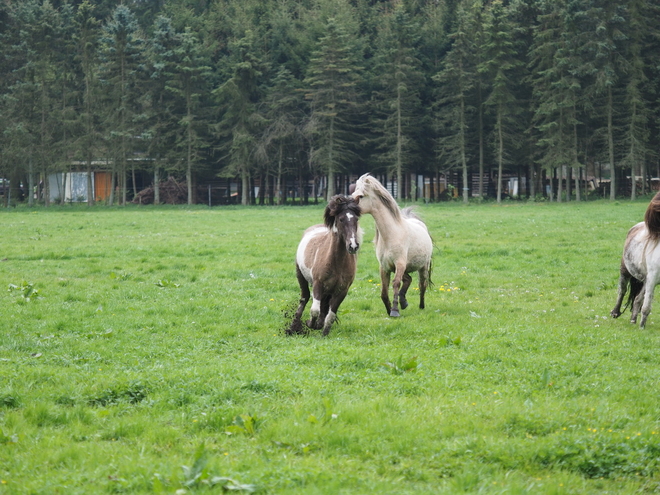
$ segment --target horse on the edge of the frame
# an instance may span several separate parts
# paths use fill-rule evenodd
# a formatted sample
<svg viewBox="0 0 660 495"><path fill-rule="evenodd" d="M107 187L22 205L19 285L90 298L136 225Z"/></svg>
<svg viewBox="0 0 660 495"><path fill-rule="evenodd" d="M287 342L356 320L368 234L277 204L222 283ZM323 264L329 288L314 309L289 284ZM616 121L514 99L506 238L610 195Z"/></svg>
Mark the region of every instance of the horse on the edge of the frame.
<svg viewBox="0 0 660 495"><path fill-rule="evenodd" d="M655 286L660 282L660 192L654 196L647 208L644 221L637 224L630 229L626 238L620 268L620 274L618 288L618 296L615 306L611 312L613 318L619 317L628 305L631 305L631 323L636 323L640 310L642 314L639 327L643 328L651 311ZM629 291L628 300L625 307L621 309L623 299Z"/></svg>
<svg viewBox="0 0 660 495"><path fill-rule="evenodd" d="M305 324L312 329L323 329L323 336L327 336L336 317L338 309L346 296L355 277L357 266L357 255L362 239L362 231L358 225L361 212L357 202L351 196L335 195L329 202L324 211L324 224L314 225L306 230L298 247L296 257L296 272L301 291L301 298L292 322L286 331L288 335L305 333L302 327L301 318L305 307L310 298L310 285L313 302L310 312L311 318Z"/></svg>

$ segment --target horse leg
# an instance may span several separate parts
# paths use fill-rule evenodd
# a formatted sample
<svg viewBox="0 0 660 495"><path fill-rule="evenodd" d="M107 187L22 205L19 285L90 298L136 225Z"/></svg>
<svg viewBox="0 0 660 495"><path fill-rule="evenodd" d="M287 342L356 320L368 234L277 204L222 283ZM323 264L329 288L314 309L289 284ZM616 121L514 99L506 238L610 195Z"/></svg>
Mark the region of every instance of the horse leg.
<svg viewBox="0 0 660 495"><path fill-rule="evenodd" d="M419 281L420 299L419 308L424 310L425 306L425 293L429 283L429 271L428 267L423 267L419 272Z"/></svg>
<svg viewBox="0 0 660 495"><path fill-rule="evenodd" d="M618 286L618 294L616 302L611 314L612 318L618 318L621 314L621 306L624 298L628 290L629 281L631 276L625 267L622 262Z"/></svg>
<svg viewBox="0 0 660 495"><path fill-rule="evenodd" d="M317 322L315 329L320 329L324 328L325 322L329 312L331 297L330 295L326 295L321 301L321 307Z"/></svg>
<svg viewBox="0 0 660 495"><path fill-rule="evenodd" d="M385 270L381 265L380 269L381 283L381 298L385 306L388 316L390 315L391 307L389 296L390 272Z"/></svg>
<svg viewBox="0 0 660 495"><path fill-rule="evenodd" d="M329 334L332 325L336 320L336 316L340 305L343 301L348 291L330 298L329 302L329 306L327 314L325 318L322 335L325 337Z"/></svg>
<svg viewBox="0 0 660 495"><path fill-rule="evenodd" d="M311 318L307 321L307 326L312 329L317 329L319 324L319 317L321 313L321 306L323 295L321 282L317 282L313 284L312 293L312 306L310 309L310 314Z"/></svg>
<svg viewBox="0 0 660 495"><path fill-rule="evenodd" d="M301 272L298 266L296 268L296 273L301 292L298 308L297 308L290 326L286 330L286 335L300 334L304 333L302 327L301 318L305 307L310 297L309 284Z"/></svg>
<svg viewBox="0 0 660 495"><path fill-rule="evenodd" d="M657 282L657 275L653 273L649 273L646 279L645 284L643 291L644 296L641 311L642 314L640 322L640 328L644 328L648 317L650 313L653 300L655 286Z"/></svg>
<svg viewBox="0 0 660 495"><path fill-rule="evenodd" d="M643 286L640 291L634 298L631 305L631 314L630 323L637 324L637 318L640 312L644 298L645 291Z"/></svg>
<svg viewBox="0 0 660 495"><path fill-rule="evenodd" d="M390 317L399 317L400 315L398 308L399 304L400 289L401 287L403 276L405 273L405 265L403 266L398 265L396 268L395 274L392 286L393 288L393 299L392 306L390 312Z"/></svg>
<svg viewBox="0 0 660 495"><path fill-rule="evenodd" d="M408 308L408 303L406 297L407 292L412 282L412 277L409 273L404 273L403 278L402 287L399 294L399 302L401 310Z"/></svg>

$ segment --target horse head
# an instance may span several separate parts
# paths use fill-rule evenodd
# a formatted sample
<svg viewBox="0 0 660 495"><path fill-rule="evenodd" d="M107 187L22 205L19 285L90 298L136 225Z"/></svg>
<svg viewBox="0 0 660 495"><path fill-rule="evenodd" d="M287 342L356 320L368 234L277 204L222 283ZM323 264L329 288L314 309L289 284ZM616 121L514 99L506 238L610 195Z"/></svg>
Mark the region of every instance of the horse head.
<svg viewBox="0 0 660 495"><path fill-rule="evenodd" d="M660 191L652 199L649 204L645 213L645 222L650 238L654 240L660 239Z"/></svg>
<svg viewBox="0 0 660 495"><path fill-rule="evenodd" d="M374 211L384 207L394 218L397 222L401 220L401 215L400 210L396 201L387 189L374 177L367 173L361 176L356 182L352 196L359 204L362 213L369 213L373 215Z"/></svg>
<svg viewBox="0 0 660 495"><path fill-rule="evenodd" d="M324 223L333 233L337 234L345 241L347 251L351 254L355 254L359 249L362 237L362 232L358 224L359 218L361 214L361 209L354 197L337 195L332 197L325 209L324 216Z"/></svg>
<svg viewBox="0 0 660 495"><path fill-rule="evenodd" d="M356 182L351 196L354 198L357 203L359 203L363 213L367 213L371 212L371 204L370 206L371 197L369 191L373 177L367 173L361 176ZM368 199L363 199L366 197Z"/></svg>

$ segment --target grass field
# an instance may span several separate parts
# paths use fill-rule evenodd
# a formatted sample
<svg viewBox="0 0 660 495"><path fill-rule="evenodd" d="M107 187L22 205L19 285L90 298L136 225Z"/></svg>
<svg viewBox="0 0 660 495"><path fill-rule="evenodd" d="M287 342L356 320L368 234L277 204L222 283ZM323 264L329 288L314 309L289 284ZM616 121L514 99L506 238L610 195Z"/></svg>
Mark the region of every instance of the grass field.
<svg viewBox="0 0 660 495"><path fill-rule="evenodd" d="M366 241L360 251L357 277L329 337L287 337L282 333L299 294L294 271L294 252L303 230L322 219L322 207L58 209L0 211L0 494L217 493L227 490L311 494L502 493L557 494L650 493L660 491L660 302L643 331L628 323L629 312L616 321L608 317L615 300L621 250L627 229L642 218L648 199L630 203L437 205L420 206L418 212L428 223L436 245L432 286L425 310L419 310L414 293L401 319L388 318L379 297L378 268L372 243L374 224L369 215L362 220Z"/></svg>

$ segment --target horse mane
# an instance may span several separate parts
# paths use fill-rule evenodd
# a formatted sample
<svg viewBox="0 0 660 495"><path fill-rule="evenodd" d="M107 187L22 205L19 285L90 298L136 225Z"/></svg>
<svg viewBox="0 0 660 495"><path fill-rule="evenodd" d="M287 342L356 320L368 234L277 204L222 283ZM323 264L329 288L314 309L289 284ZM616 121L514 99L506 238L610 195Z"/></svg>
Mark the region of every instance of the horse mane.
<svg viewBox="0 0 660 495"><path fill-rule="evenodd" d="M658 192L650 202L645 213L645 224L651 239L656 240L660 239L660 192Z"/></svg>
<svg viewBox="0 0 660 495"><path fill-rule="evenodd" d="M374 194L394 217L397 221L401 221L402 217L401 210L393 197L387 189L375 178L367 174L359 178L359 180L363 181L364 185L370 187Z"/></svg>
<svg viewBox="0 0 660 495"><path fill-rule="evenodd" d="M335 218L340 214L347 211L359 218L361 214L361 210L356 200L350 196L336 195L331 198L326 207L324 213L324 223L330 230L334 226Z"/></svg>

